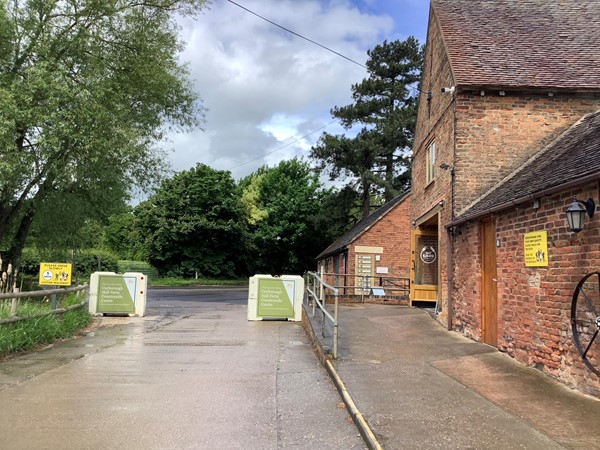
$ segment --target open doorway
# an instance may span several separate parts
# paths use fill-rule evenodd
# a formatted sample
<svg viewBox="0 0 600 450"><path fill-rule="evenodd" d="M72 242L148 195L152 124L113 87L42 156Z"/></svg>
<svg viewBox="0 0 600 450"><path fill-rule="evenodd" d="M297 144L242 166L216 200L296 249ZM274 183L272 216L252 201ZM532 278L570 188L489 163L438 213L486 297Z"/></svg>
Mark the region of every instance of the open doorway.
<svg viewBox="0 0 600 450"><path fill-rule="evenodd" d="M437 223L437 214L435 217L435 227L429 226L420 227L411 232L411 254L412 260L411 275L410 298L410 305L419 306L423 304L434 304L438 302L439 298L439 245Z"/></svg>

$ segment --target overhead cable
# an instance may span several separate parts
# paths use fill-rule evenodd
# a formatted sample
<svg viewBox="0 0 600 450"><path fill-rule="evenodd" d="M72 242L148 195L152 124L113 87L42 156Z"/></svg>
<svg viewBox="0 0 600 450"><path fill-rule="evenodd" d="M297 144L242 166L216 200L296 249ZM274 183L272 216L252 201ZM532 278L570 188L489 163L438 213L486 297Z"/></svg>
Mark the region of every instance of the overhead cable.
<svg viewBox="0 0 600 450"><path fill-rule="evenodd" d="M280 147L270 152L268 152L256 158L249 160L245 162L229 168L226 170L231 170L245 165L260 159L277 152L304 139L309 136L319 131L336 122L337 122L337 118L319 128Z"/></svg>
<svg viewBox="0 0 600 450"><path fill-rule="evenodd" d="M368 68L364 65L334 50L306 37L301 35L270 20L237 3L231 0L226 0L236 6L256 16L263 20L288 32L309 42L322 48L343 58L363 68Z"/></svg>

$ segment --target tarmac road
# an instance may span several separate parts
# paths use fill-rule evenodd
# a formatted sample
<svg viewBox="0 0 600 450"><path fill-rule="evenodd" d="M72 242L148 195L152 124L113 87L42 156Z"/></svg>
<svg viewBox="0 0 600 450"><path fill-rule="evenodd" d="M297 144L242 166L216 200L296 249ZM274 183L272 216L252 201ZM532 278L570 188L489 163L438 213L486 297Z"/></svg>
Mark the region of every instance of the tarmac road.
<svg viewBox="0 0 600 450"><path fill-rule="evenodd" d="M249 323L246 319L247 289L196 289L150 289L147 304L147 316L143 318L96 318L94 328L82 337L58 343L43 350L0 361L0 449L363 449L365 445L348 415L327 373L316 357L299 323L274 321Z"/></svg>

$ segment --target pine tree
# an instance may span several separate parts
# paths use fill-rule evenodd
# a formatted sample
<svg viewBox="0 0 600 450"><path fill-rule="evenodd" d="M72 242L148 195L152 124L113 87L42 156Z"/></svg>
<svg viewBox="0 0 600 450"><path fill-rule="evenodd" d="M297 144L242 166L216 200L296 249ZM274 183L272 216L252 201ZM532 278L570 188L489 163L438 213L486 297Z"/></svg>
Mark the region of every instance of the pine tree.
<svg viewBox="0 0 600 450"><path fill-rule="evenodd" d="M417 99L415 83L419 81L423 55L422 48L413 36L403 41L384 42L368 52L368 77L352 86L354 104L332 108L331 113L348 130L356 126L363 126L354 138L324 133L319 143L312 149L311 156L321 161L321 166L328 169L332 179L338 179L343 175L352 175L357 181L361 194L364 218L369 214L371 193L376 190L383 191L386 202L409 188L410 172L410 151L415 127Z"/></svg>

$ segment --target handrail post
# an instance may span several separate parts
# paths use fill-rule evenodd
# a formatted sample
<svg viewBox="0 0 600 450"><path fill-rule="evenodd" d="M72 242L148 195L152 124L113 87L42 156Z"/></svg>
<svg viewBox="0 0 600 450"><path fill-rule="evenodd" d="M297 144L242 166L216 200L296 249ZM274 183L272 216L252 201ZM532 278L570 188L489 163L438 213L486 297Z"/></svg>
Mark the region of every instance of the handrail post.
<svg viewBox="0 0 600 450"><path fill-rule="evenodd" d="M325 283L324 276L324 265L321 265L320 272L320 291L319 295L321 300L323 301L323 305L325 305L324 288L324 281Z"/></svg>
<svg viewBox="0 0 600 450"><path fill-rule="evenodd" d="M322 305L321 310L322 314L321 323L321 333L322 337L326 337L325 330L325 323L326 319L325 308L325 302L323 297L321 294L321 299ZM322 280L321 281L321 293L323 288Z"/></svg>
<svg viewBox="0 0 600 450"><path fill-rule="evenodd" d="M322 279L325 274L322 267L320 273L308 271L308 281L307 285L313 297L313 318L316 311L316 306L318 306L322 313L321 322L321 333L324 338L326 337L326 320L332 321L333 327L333 359L337 358L338 350L338 333L339 297L339 288L329 285ZM332 291L334 298L333 315L326 310L325 296L324 289L328 289ZM317 292L317 283L319 283L319 289ZM313 281L312 285L310 281L311 277Z"/></svg>
<svg viewBox="0 0 600 450"><path fill-rule="evenodd" d="M338 317L339 309L338 296L338 292L337 289L334 293L335 297L334 316L334 331L333 354L333 358L337 360L338 346Z"/></svg>
<svg viewBox="0 0 600 450"><path fill-rule="evenodd" d="M325 270L324 265L321 265L320 270L320 283L319 296L323 306L322 307L322 328L321 333L324 338L325 336L325 322L326 318L325 313L325 292L324 281L325 283L324 276Z"/></svg>
<svg viewBox="0 0 600 450"><path fill-rule="evenodd" d="M312 292L316 294L316 276L311 274L312 282ZM312 317L315 317L315 313L317 300L316 298L313 298L312 307Z"/></svg>
<svg viewBox="0 0 600 450"><path fill-rule="evenodd" d="M361 297L361 303L363 303L365 302L364 298L366 285L367 281L366 282L366 278L363 274L362 278L362 282Z"/></svg>

